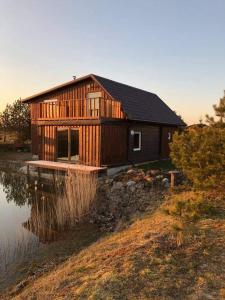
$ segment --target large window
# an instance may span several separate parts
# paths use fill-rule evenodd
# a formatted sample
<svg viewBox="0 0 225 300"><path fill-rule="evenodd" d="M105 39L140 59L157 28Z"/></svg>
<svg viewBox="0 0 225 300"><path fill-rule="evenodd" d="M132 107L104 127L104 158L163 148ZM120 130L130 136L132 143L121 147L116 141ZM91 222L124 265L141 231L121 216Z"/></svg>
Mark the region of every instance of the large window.
<svg viewBox="0 0 225 300"><path fill-rule="evenodd" d="M61 160L68 160L68 129L58 129L57 134L57 158Z"/></svg>
<svg viewBox="0 0 225 300"><path fill-rule="evenodd" d="M65 161L76 162L79 160L79 130L76 128L58 128L57 133L57 159L61 161Z"/></svg>
<svg viewBox="0 0 225 300"><path fill-rule="evenodd" d="M133 151L140 151L141 149L141 132L135 132L134 130L133 135Z"/></svg>

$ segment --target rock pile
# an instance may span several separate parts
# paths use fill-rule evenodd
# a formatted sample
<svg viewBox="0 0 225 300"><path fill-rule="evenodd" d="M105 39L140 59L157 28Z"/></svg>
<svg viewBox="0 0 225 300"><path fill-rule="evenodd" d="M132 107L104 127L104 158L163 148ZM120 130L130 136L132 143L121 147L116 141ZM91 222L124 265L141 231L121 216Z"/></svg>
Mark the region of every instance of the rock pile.
<svg viewBox="0 0 225 300"><path fill-rule="evenodd" d="M125 172L120 173L113 178L114 179L104 178L100 179L99 181L96 198L93 204L90 215L90 222L97 223L102 230L107 231L111 231L123 228L128 224L133 217L145 211L154 211L159 206L163 199L165 190L169 189L169 177L158 170L148 170L147 172L137 169L132 169Z"/></svg>

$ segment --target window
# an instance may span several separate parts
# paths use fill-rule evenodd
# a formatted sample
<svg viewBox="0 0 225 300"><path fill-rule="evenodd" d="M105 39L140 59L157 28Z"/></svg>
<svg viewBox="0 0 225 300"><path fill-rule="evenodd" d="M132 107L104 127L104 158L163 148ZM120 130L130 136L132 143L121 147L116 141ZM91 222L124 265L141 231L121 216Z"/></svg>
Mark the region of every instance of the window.
<svg viewBox="0 0 225 300"><path fill-rule="evenodd" d="M133 132L133 151L140 151L141 149L141 132Z"/></svg>
<svg viewBox="0 0 225 300"><path fill-rule="evenodd" d="M168 140L171 141L171 132L168 132Z"/></svg>
<svg viewBox="0 0 225 300"><path fill-rule="evenodd" d="M101 92L92 92L87 94L87 115L90 116L95 116L95 117L99 116L99 110L100 104L99 106L101 96Z"/></svg>

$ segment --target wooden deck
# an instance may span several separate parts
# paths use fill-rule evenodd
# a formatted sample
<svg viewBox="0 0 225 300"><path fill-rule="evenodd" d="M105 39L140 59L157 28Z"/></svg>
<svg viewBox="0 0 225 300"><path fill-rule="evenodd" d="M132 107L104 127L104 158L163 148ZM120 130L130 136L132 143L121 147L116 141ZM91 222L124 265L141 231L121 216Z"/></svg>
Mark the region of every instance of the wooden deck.
<svg viewBox="0 0 225 300"><path fill-rule="evenodd" d="M28 167L29 169L29 166L35 167L39 169L47 169L59 171L66 171L64 172L71 171L75 171L89 174L94 173L99 174L97 173L102 173L106 172L107 168L105 167L97 167L84 165L78 164L74 164L61 162L57 162L41 160L36 160L38 161L26 161L25 163Z"/></svg>

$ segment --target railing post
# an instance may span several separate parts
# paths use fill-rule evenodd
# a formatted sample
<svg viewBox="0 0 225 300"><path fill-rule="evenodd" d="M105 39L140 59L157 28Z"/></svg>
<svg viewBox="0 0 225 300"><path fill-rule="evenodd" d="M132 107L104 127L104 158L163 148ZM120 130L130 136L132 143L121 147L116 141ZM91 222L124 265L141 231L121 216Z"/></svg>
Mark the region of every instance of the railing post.
<svg viewBox="0 0 225 300"><path fill-rule="evenodd" d="M100 119L102 115L101 109L102 103L102 98L99 98L99 112L98 115Z"/></svg>

